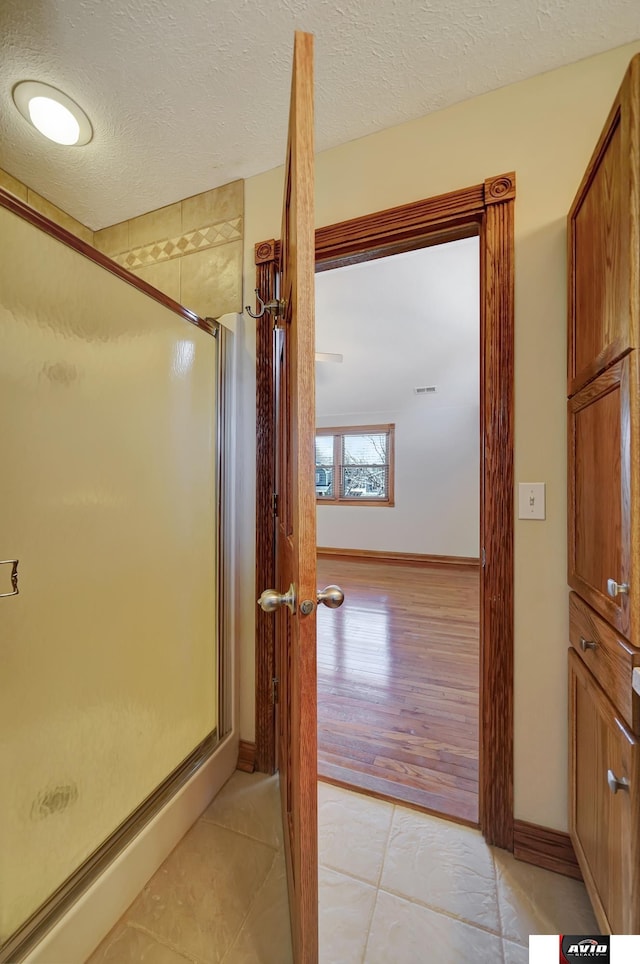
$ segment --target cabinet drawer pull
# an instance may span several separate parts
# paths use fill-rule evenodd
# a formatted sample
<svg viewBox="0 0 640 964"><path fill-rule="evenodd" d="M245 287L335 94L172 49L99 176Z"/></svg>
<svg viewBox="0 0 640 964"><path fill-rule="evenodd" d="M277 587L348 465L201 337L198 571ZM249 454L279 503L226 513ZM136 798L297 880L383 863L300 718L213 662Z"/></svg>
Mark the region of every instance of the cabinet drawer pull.
<svg viewBox="0 0 640 964"><path fill-rule="evenodd" d="M607 591L609 596L613 598L619 595L629 595L629 583L618 584L614 579L607 579Z"/></svg>
<svg viewBox="0 0 640 964"><path fill-rule="evenodd" d="M610 791L615 795L620 790L624 790L629 791L629 780L626 778L617 778L613 771L610 768L607 772L607 780Z"/></svg>
<svg viewBox="0 0 640 964"><path fill-rule="evenodd" d="M598 647L598 643L595 641L586 639L584 636L580 636L579 642L581 650L585 652L590 649L595 651Z"/></svg>

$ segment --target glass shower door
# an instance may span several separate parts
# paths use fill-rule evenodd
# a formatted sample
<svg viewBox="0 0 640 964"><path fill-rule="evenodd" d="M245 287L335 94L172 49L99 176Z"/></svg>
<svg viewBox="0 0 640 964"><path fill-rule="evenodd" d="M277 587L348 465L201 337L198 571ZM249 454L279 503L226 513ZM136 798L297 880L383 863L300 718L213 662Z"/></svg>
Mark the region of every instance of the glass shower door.
<svg viewBox="0 0 640 964"><path fill-rule="evenodd" d="M0 559L18 559L19 595L0 599L0 764L4 785L0 798L0 947L200 743L217 729L216 595L216 339L15 214L0 207ZM10 567L0 566L0 592L11 591Z"/></svg>

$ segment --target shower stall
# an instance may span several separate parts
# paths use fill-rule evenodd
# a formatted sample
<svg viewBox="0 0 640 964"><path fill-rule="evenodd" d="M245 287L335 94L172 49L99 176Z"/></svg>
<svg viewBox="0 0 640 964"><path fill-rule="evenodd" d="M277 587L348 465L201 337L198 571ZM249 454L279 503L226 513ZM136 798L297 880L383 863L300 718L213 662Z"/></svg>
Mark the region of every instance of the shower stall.
<svg viewBox="0 0 640 964"><path fill-rule="evenodd" d="M229 624L232 609L224 543L230 541L225 430L231 393L227 378L231 339L217 322L196 317L1 191L0 195L0 657L0 961L19 961L225 741L232 737Z"/></svg>

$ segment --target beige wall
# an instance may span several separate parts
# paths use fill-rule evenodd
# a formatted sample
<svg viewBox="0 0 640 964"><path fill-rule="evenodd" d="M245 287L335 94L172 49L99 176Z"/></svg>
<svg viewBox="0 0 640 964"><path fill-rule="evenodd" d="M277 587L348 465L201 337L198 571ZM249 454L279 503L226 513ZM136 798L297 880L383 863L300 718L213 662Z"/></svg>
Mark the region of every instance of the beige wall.
<svg viewBox="0 0 640 964"><path fill-rule="evenodd" d="M0 187L12 194L60 226L66 229L79 238L89 244L94 244L94 234L90 229L57 207L26 185L8 173L0 169Z"/></svg>
<svg viewBox="0 0 640 964"><path fill-rule="evenodd" d="M566 294L565 217L628 61L640 46L634 43L320 154L317 158L317 225L324 225L477 183L511 169L517 172L516 233L516 481L547 481L547 520L515 522L515 816L558 829L566 829L567 735L566 664L567 634L566 542L565 326ZM245 181L245 291L254 288L253 248L256 241L280 236L281 168ZM254 735L254 594L248 590L242 615L241 698L241 738L252 740ZM241 406L247 467L253 462L254 326L244 317L245 364ZM252 586L254 526L252 485L247 471L241 534L242 559L241 585Z"/></svg>
<svg viewBox="0 0 640 964"><path fill-rule="evenodd" d="M241 310L243 233L243 181L239 180L95 232L95 246L123 266L201 316L219 317L224 314Z"/></svg>
<svg viewBox="0 0 640 964"><path fill-rule="evenodd" d="M316 339L319 350L324 346L343 355L341 364L316 365L316 425L323 427L394 424L394 507L317 504L317 544L322 547L473 557L479 556L479 315L479 238L470 237L380 260L373 260L316 275ZM415 395L415 386L435 385L435 394ZM389 338L389 319L393 320L392 344ZM390 364L390 352L401 362Z"/></svg>

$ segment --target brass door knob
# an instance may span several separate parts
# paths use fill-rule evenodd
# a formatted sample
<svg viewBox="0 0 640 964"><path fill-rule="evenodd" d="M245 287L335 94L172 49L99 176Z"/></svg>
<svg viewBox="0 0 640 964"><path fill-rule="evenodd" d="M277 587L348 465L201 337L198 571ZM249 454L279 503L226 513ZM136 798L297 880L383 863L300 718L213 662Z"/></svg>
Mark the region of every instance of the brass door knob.
<svg viewBox="0 0 640 964"><path fill-rule="evenodd" d="M344 598L344 593L337 585L331 585L322 590L318 590L317 595L317 603L323 603L327 608L334 609L338 608L343 604Z"/></svg>
<svg viewBox="0 0 640 964"><path fill-rule="evenodd" d="M295 614L296 606L296 601L295 586L291 584L287 593L283 594L274 589L267 589L262 593L257 602L261 609L265 612L269 613L274 612L283 606L287 606L290 610L292 614Z"/></svg>

